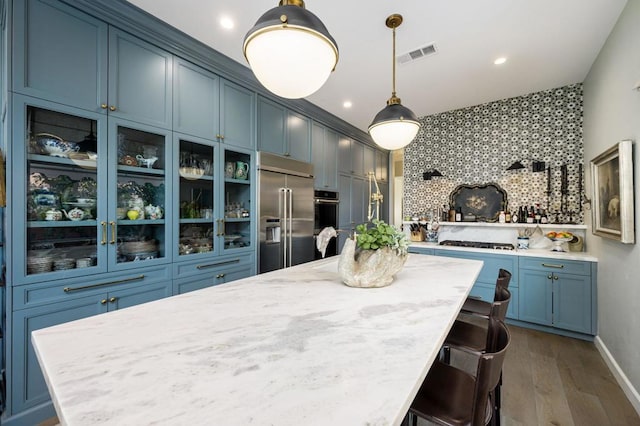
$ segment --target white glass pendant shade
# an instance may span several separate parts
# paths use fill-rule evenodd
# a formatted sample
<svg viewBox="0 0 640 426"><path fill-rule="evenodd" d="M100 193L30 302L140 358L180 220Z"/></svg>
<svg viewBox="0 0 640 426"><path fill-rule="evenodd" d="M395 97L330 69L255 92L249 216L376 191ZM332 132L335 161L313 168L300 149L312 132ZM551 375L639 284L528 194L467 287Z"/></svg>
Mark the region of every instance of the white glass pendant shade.
<svg viewBox="0 0 640 426"><path fill-rule="evenodd" d="M265 13L247 35L244 42L244 54L254 74L261 84L271 92L284 98L294 99L306 97L317 91L326 81L337 64L338 58L338 47L320 20L302 6L286 5L273 8Z"/></svg>
<svg viewBox="0 0 640 426"><path fill-rule="evenodd" d="M420 125L414 113L410 110L400 104L388 105L377 114L368 130L372 138L376 144L385 149L394 150L402 148L412 142L418 132Z"/></svg>

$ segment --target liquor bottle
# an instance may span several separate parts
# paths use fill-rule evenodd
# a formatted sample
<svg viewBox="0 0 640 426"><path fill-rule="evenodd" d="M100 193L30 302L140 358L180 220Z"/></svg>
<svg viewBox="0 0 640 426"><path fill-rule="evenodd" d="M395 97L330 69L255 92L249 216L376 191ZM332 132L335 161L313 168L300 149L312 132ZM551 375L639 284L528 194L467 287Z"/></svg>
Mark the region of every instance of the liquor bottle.
<svg viewBox="0 0 640 426"><path fill-rule="evenodd" d="M511 223L512 219L511 212L507 210L506 212L505 210L505 222L507 223Z"/></svg>
<svg viewBox="0 0 640 426"><path fill-rule="evenodd" d="M511 222L514 223L518 223L519 221L519 213L520 209L516 210L514 210L511 216Z"/></svg>
<svg viewBox="0 0 640 426"><path fill-rule="evenodd" d="M448 221L451 222L455 222L456 220L456 212L452 203L448 212Z"/></svg>
<svg viewBox="0 0 640 426"><path fill-rule="evenodd" d="M461 222L463 217L462 216L461 206L460 208L459 206L455 213L455 221L457 222Z"/></svg>
<svg viewBox="0 0 640 426"><path fill-rule="evenodd" d="M506 216L504 211L502 209L499 214L499 223L505 223L506 221Z"/></svg>
<svg viewBox="0 0 640 426"><path fill-rule="evenodd" d="M541 222L541 212L539 204L536 204L536 209L534 215L534 217L535 223L540 224Z"/></svg>
<svg viewBox="0 0 640 426"><path fill-rule="evenodd" d="M548 219L547 213L545 209L543 209L542 212L541 219L541 223L543 224L547 224L549 222Z"/></svg>
<svg viewBox="0 0 640 426"><path fill-rule="evenodd" d="M533 206L530 206L530 210L529 208L527 212L527 216L526 223L530 224L533 223L534 223L535 219L534 214L534 210Z"/></svg>

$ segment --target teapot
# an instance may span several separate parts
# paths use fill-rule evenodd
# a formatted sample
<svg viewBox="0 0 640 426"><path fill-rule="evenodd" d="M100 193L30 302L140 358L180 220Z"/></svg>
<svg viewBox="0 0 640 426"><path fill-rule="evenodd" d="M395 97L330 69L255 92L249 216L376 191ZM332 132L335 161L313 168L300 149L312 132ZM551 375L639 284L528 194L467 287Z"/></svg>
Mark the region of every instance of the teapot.
<svg viewBox="0 0 640 426"><path fill-rule="evenodd" d="M68 212L67 211L63 209L62 211L67 219L74 221L79 221L84 219L85 217L85 211L77 207L72 209Z"/></svg>
<svg viewBox="0 0 640 426"><path fill-rule="evenodd" d="M58 221L62 219L62 212L59 210L52 208L45 212L45 220L50 221Z"/></svg>
<svg viewBox="0 0 640 426"><path fill-rule="evenodd" d="M137 161L138 159L138 164L142 166L146 166L148 168L152 168L154 163L158 160L158 156L153 156L146 158L139 154L136 157Z"/></svg>

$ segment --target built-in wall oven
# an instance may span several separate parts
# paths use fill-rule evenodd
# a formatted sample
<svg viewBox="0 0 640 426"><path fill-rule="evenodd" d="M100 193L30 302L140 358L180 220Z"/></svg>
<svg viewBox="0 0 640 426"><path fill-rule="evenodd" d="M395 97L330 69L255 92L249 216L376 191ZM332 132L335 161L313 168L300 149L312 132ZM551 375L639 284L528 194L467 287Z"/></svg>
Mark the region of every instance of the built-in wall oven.
<svg viewBox="0 0 640 426"><path fill-rule="evenodd" d="M338 228L339 195L337 192L321 190L316 190L314 194L315 215L314 222L314 236L317 236L320 231L327 227L333 227L337 232ZM325 257L333 256L338 254L338 249L337 238L332 238L328 245L325 253ZM316 247L315 252L315 259L322 259L322 255Z"/></svg>

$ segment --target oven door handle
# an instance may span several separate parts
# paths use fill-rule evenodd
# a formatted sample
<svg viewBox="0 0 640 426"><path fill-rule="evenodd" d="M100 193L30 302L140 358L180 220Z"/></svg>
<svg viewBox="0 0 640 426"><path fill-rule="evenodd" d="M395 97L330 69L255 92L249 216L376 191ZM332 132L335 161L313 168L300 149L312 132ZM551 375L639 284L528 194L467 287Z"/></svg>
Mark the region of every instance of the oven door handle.
<svg viewBox="0 0 640 426"><path fill-rule="evenodd" d="M316 204L339 204L339 200L333 199L322 199L316 198L315 201Z"/></svg>

